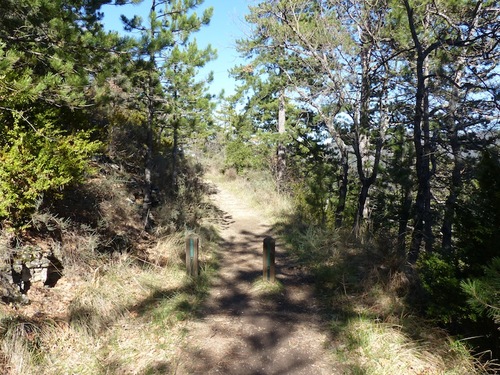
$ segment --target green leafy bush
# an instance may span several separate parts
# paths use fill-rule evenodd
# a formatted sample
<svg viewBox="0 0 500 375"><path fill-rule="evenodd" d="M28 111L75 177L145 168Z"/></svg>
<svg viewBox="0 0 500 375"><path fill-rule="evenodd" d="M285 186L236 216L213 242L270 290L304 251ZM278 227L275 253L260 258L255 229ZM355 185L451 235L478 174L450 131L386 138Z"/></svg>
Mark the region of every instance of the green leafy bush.
<svg viewBox="0 0 500 375"><path fill-rule="evenodd" d="M236 139L227 143L226 148L226 158L225 165L226 169L229 168L235 168L237 171L239 173L247 168L259 168L263 166L263 162L262 158L259 153L259 147L251 142L246 142L241 139Z"/></svg>
<svg viewBox="0 0 500 375"><path fill-rule="evenodd" d="M66 134L47 123L38 131L24 128L16 122L12 129L5 129L0 145L0 205L0 217L7 219L14 224L19 224L31 214L35 208L37 201L47 192L58 192L67 185L80 181L88 167L88 157L100 148L100 142L92 141L88 132L78 132L71 134Z"/></svg>
<svg viewBox="0 0 500 375"><path fill-rule="evenodd" d="M455 266L437 253L423 255L418 263L418 268L423 287L427 295L426 308L427 315L432 318L447 323L455 322L464 318L470 318L472 313L465 303L466 296L460 285L460 280L457 276Z"/></svg>

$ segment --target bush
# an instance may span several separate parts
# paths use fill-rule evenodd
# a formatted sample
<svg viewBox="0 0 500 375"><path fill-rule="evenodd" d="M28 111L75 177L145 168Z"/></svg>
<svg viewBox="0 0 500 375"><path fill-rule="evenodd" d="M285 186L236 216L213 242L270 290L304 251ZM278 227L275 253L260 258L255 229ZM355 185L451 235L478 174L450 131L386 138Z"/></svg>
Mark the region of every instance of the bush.
<svg viewBox="0 0 500 375"><path fill-rule="evenodd" d="M432 318L447 323L456 322L465 318L470 318L472 313L465 303L466 297L460 285L460 279L457 277L455 268L452 263L447 261L436 252L435 254L423 254L417 265L423 286L427 295L426 308L427 315Z"/></svg>
<svg viewBox="0 0 500 375"><path fill-rule="evenodd" d="M485 276L481 278L464 281L461 282L461 286L464 292L469 296L468 303L475 311L481 314L486 312L495 322L500 327L500 258L494 258L491 264L485 267Z"/></svg>
<svg viewBox="0 0 500 375"><path fill-rule="evenodd" d="M33 213L37 203L46 192L57 192L66 186L80 181L88 167L87 158L100 148L100 142L91 141L88 132L82 132L67 134L48 125L44 126L43 130L36 131L24 129L16 124L13 128L5 131L0 150L0 195L2 199L0 203L0 218L7 218L15 225L20 224Z"/></svg>
<svg viewBox="0 0 500 375"><path fill-rule="evenodd" d="M229 142L226 146L226 155L225 168L235 168L238 173L248 168L252 169L255 168L259 168L263 166L263 161L258 152L256 152L257 146L249 142L245 142L241 139L237 139Z"/></svg>

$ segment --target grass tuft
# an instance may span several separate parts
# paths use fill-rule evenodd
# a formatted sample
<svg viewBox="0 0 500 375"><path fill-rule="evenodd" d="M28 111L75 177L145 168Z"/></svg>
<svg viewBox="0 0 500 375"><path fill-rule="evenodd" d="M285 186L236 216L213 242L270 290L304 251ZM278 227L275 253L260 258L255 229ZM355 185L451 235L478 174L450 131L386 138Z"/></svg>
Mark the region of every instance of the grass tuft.
<svg viewBox="0 0 500 375"><path fill-rule="evenodd" d="M252 283L252 291L259 297L269 298L273 298L278 297L282 295L284 291L284 287L282 283L278 280L271 282L260 278Z"/></svg>
<svg viewBox="0 0 500 375"><path fill-rule="evenodd" d="M353 373L376 374L470 374L477 372L472 363L468 359L468 353L456 345L436 345L436 338L429 337L430 341L415 341L405 332L403 326L375 321L362 316L349 320L341 332L341 336L345 344L337 349L339 355L350 368L358 369Z"/></svg>

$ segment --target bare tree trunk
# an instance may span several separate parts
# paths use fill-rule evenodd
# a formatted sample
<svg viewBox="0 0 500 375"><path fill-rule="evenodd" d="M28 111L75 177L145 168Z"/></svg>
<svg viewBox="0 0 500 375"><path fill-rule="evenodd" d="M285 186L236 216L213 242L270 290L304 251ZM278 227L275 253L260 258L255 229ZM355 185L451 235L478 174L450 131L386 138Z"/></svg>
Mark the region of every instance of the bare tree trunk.
<svg viewBox="0 0 500 375"><path fill-rule="evenodd" d="M368 193L371 185L370 179L363 179L358 197L358 202L354 225L354 232L356 237L360 237L362 226L364 219L364 214L366 202L368 197Z"/></svg>
<svg viewBox="0 0 500 375"><path fill-rule="evenodd" d="M365 173L365 159L369 153L369 142L368 133L370 129L370 107L371 89L369 73L370 47L367 42L366 37L366 31L362 29L360 33L361 51L360 50L361 66L361 76L360 99L359 108L354 117L354 152L356 157L358 177L361 185L358 200L357 211L354 220L354 226L353 230L356 237L359 237L362 224L365 205L372 179L367 177Z"/></svg>
<svg viewBox="0 0 500 375"><path fill-rule="evenodd" d="M425 51L418 37L415 26L413 16L413 10L409 5L408 0L403 0L406 10L413 41L417 52L416 70L417 82L413 124L413 138L416 156L415 162L417 179L417 194L414 207L414 227L408 257L409 264L415 264L419 257L421 245L424 238L424 233L428 236L425 239L427 247L432 249L432 231L430 219L430 201L431 197L430 184L431 171L430 168L430 143L428 113L428 94L426 81L427 77L426 70L426 61L429 51Z"/></svg>
<svg viewBox="0 0 500 375"><path fill-rule="evenodd" d="M449 194L445 203L445 209L443 221L441 229L442 235L442 247L443 253L453 257L454 254L452 238L453 225L455 217L455 207L458 196L462 186L462 178L461 173L463 166L463 159L461 155L461 149L458 132L459 131L458 120L455 115L458 109L458 104L460 93L458 86L463 76L463 71L461 67L454 80L456 84L453 89L448 110L449 115L447 119L449 140L451 148L453 160L453 167L449 189ZM459 65L463 67L463 58Z"/></svg>
<svg viewBox="0 0 500 375"><path fill-rule="evenodd" d="M427 85L426 85L423 104L423 120L422 127L424 139L423 149L424 151L424 160L425 172L422 179L422 183L425 188L424 191L424 205L425 209L424 214L424 242L426 251L430 254L433 250L434 240L434 236L432 228L434 222L432 212L431 201L432 197L431 186L431 177L435 174L436 166L435 148L436 144L434 137L431 137L430 127L429 104L429 97ZM429 77L428 62L425 59L424 66L424 77Z"/></svg>
<svg viewBox="0 0 500 375"><path fill-rule="evenodd" d="M171 184L172 194L175 195L177 194L178 167L178 160L179 148L178 144L179 140L178 141L179 135L179 129L178 121L174 121L173 129L173 133L172 164L172 179Z"/></svg>
<svg viewBox="0 0 500 375"><path fill-rule="evenodd" d="M155 115L155 106L154 99L155 95L154 88L154 80L150 71L148 78L147 96L148 104L148 118L146 126L146 146L145 169L145 179L143 207L144 223L144 229L148 231L151 227L150 213L152 205L152 177L154 148L153 131L153 127ZM155 12L156 4L156 0L152 0L151 13ZM150 51L150 63L154 65L155 58L154 54ZM151 25L151 34L154 33L153 25Z"/></svg>
<svg viewBox="0 0 500 375"><path fill-rule="evenodd" d="M338 201L335 214L335 224L336 228L340 228L342 226L343 218L345 207L348 188L348 173L349 169L348 158L348 153L345 148L340 151L341 153L341 172L339 180L339 192Z"/></svg>
<svg viewBox="0 0 500 375"><path fill-rule="evenodd" d="M173 196L177 196L178 180L178 167L179 145L179 121L178 114L174 112L173 123L173 138L172 153L172 157L171 192ZM179 95L177 90L175 90L173 94L174 103L178 101L178 97Z"/></svg>
<svg viewBox="0 0 500 375"><path fill-rule="evenodd" d="M149 230L151 226L150 216L150 212L152 204L152 180L153 158L153 125L154 109L152 101L152 98L149 99L150 102L148 112L148 120L146 126L146 151L145 162L144 185L143 211L144 223L144 229Z"/></svg>
<svg viewBox="0 0 500 375"><path fill-rule="evenodd" d="M283 88L280 93L279 99L278 120L278 132L280 136L277 148L277 179L278 191L282 191L285 178L286 166L286 152L285 147L283 143L282 137L286 131L285 124L286 120L285 101L285 91Z"/></svg>
<svg viewBox="0 0 500 375"><path fill-rule="evenodd" d="M451 183L449 187L449 194L445 203L445 211L441 229L442 235L442 249L444 254L453 255L452 229L455 217L455 207L458 195L462 185L461 171L463 166L463 162L460 153L460 148L456 134L454 134L450 140L452 148L453 160L453 167L451 179Z"/></svg>
<svg viewBox="0 0 500 375"><path fill-rule="evenodd" d="M406 256L406 237L408 228L408 224L410 217L410 213L412 202L411 190L410 186L405 186L405 187L401 201L401 207L399 215L398 237L397 242L398 254L404 257Z"/></svg>

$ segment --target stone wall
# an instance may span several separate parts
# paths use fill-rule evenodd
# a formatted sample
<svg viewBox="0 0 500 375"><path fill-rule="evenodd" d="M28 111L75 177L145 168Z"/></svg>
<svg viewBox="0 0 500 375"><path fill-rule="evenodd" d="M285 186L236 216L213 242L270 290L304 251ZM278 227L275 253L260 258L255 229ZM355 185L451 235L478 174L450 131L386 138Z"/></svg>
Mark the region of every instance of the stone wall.
<svg viewBox="0 0 500 375"><path fill-rule="evenodd" d="M32 284L33 283L41 283L47 287L53 287L57 281L62 275L62 265L55 255L53 249L42 249L41 247L29 245L23 246L11 247L4 243L0 244L1 263L0 266L0 296L2 300L6 302L27 301L26 295Z"/></svg>

